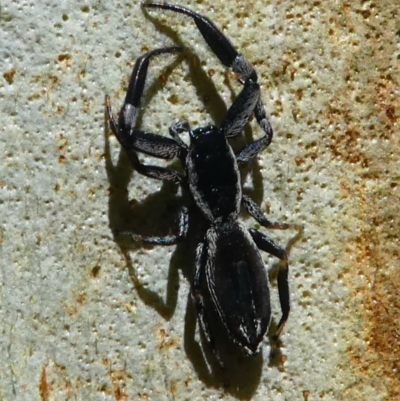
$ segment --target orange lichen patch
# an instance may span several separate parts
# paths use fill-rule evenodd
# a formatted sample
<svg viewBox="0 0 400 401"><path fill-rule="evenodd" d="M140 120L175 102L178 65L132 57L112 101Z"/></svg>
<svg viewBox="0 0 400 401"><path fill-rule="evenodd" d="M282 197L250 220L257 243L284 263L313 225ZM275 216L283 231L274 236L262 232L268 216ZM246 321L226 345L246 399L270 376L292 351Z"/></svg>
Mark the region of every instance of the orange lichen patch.
<svg viewBox="0 0 400 401"><path fill-rule="evenodd" d="M65 134L60 133L57 142L58 150L61 151L67 146L68 146L68 139L63 135Z"/></svg>
<svg viewBox="0 0 400 401"><path fill-rule="evenodd" d="M313 141L305 145L305 150L304 157L295 159L297 166L299 166L309 160L315 161L323 152L323 149L321 148L321 144L314 141ZM310 165L310 163L307 164Z"/></svg>
<svg viewBox="0 0 400 401"><path fill-rule="evenodd" d="M91 275L93 278L97 278L99 274L100 270L100 266L98 265L94 266L91 270Z"/></svg>
<svg viewBox="0 0 400 401"><path fill-rule="evenodd" d="M171 394L174 396L176 396L178 392L178 386L179 382L175 380L172 380L169 385L169 389Z"/></svg>
<svg viewBox="0 0 400 401"><path fill-rule="evenodd" d="M400 384L399 380L400 370L400 314L400 255L398 235L400 231L400 218L398 213L399 197L391 196L382 199L382 194L378 192L374 203L369 203L369 213L375 212L372 220L373 230L371 230L373 243L373 252L370 258L370 276L372 280L372 288L365 293L365 301L366 315L370 333L369 340L367 344L367 351L374 353L373 363L366 364L366 368L381 372L392 399L400 399Z"/></svg>
<svg viewBox="0 0 400 401"><path fill-rule="evenodd" d="M164 87L167 81L167 76L166 74L163 74L159 75L158 80L158 84L159 82L160 87Z"/></svg>
<svg viewBox="0 0 400 401"><path fill-rule="evenodd" d="M170 102L170 103L175 105L178 104L179 100L179 97L175 94L173 94L167 98L168 102Z"/></svg>
<svg viewBox="0 0 400 401"><path fill-rule="evenodd" d="M362 151L358 141L360 137L360 133L356 130L349 129L342 133L338 133L331 139L330 148L332 153L334 157L341 157L345 161L352 164L360 164L364 167L368 167L368 161L365 155Z"/></svg>
<svg viewBox="0 0 400 401"><path fill-rule="evenodd" d="M42 241L42 235L40 233L36 233L35 237L36 239L36 245L40 245Z"/></svg>
<svg viewBox="0 0 400 401"><path fill-rule="evenodd" d="M69 67L71 63L70 64L71 58L72 57L68 54L59 54L57 58L57 60L58 62L63 64L67 67Z"/></svg>
<svg viewBox="0 0 400 401"><path fill-rule="evenodd" d="M378 393L387 392L388 399L400 400L400 324L400 253L399 249L400 216L397 209L400 202L398 164L398 155L400 151L400 139L398 135L400 100L396 94L396 80L394 70L389 74L387 65L392 53L390 46L385 46L379 50L380 58L351 59L349 65L348 76L342 92L328 105L325 124L336 127L331 137L326 139L333 159L340 159L337 179L340 183L342 199L347 200L343 213L343 223L351 225L349 237L344 243L347 271L345 281L350 289L353 309L349 312L354 316L354 332L350 334L353 340L348 348L348 354L353 364L352 372L355 376L355 384L343 392L342 397L349 399L357 398L365 386L380 387ZM371 39L369 46L373 47L378 44ZM351 62L357 67L356 74ZM387 58L382 56L387 50ZM349 103L351 97L354 101Z"/></svg>
<svg viewBox="0 0 400 401"><path fill-rule="evenodd" d="M157 333L157 338L159 339L159 343L156 347L160 350L166 349L173 348L177 347L178 343L176 340L169 338L164 329L160 329Z"/></svg>
<svg viewBox="0 0 400 401"><path fill-rule="evenodd" d="M39 83L42 87L41 91L33 94L28 97L28 100L32 100L44 96L50 91L54 89L58 84L60 80L58 76L54 75L50 75L45 74L41 75L33 75L31 81L32 83L37 84Z"/></svg>
<svg viewBox="0 0 400 401"><path fill-rule="evenodd" d="M392 247L389 243L381 243L376 231L370 231L364 233L356 239L358 247L356 253L357 270L365 276L367 285L357 288L357 295L361 297L360 313L362 317L364 346L362 350L356 350L350 347L348 351L360 375L369 380L379 379L389 392L391 399L395 400L400 399L400 383L398 379L400 372L400 329L398 325L400 318L400 299L398 295L400 291L400 262L398 244Z"/></svg>
<svg viewBox="0 0 400 401"><path fill-rule="evenodd" d="M42 367L39 385L38 388L39 390L39 394L42 401L47 401L49 398L49 390L50 390L47 382L46 373L46 367L43 365Z"/></svg>
<svg viewBox="0 0 400 401"><path fill-rule="evenodd" d="M42 89L39 93L35 93L29 96L28 97L28 101L31 101L39 99L44 96L46 95L46 90L44 90Z"/></svg>
<svg viewBox="0 0 400 401"><path fill-rule="evenodd" d="M398 84L394 79L388 79L387 77L383 77L375 84L374 99L377 110L377 114L380 118L379 121L383 129L378 129L378 137L382 139L390 139L395 132L397 132L395 124L399 121L400 111L400 102L395 98L399 97L396 95Z"/></svg>
<svg viewBox="0 0 400 401"><path fill-rule="evenodd" d="M391 122L393 123L397 121L398 121L399 118L395 115L395 107L391 105L389 105L388 107L387 105L385 112L386 110L386 115Z"/></svg>
<svg viewBox="0 0 400 401"><path fill-rule="evenodd" d="M46 77L46 81L43 82L45 86L48 90L53 90L58 84L60 80L58 76L52 75L50 75Z"/></svg>
<svg viewBox="0 0 400 401"><path fill-rule="evenodd" d="M390 193L390 185L367 195L364 187L364 194L358 203L363 221L360 222L361 232L350 241L348 245L351 250L348 254L351 259L352 266L349 272L352 277L348 282L358 282L352 289L355 298L361 301L357 310L353 312L357 317L361 317L361 321L357 319L357 334L363 341L362 349L356 349L352 346L348 347L348 352L358 374L359 384L344 392L350 397L358 386L363 386L367 381L371 382L377 379L390 395L389 399L395 400L400 399L400 383L398 379L400 372L400 327L398 323L400 319L400 252L398 236L400 229L400 218L398 212L399 194ZM353 189L353 195L358 192ZM364 280L358 280L361 275Z"/></svg>
<svg viewBox="0 0 400 401"><path fill-rule="evenodd" d="M12 85L13 83L13 79L16 71L13 69L11 69L3 74L3 76L9 85Z"/></svg>
<svg viewBox="0 0 400 401"><path fill-rule="evenodd" d="M93 198L96 194L96 190L93 188L89 188L86 193L87 200L88 198L89 200Z"/></svg>
<svg viewBox="0 0 400 401"><path fill-rule="evenodd" d="M3 244L5 236L5 234L6 230L2 227L0 227L0 245Z"/></svg>
<svg viewBox="0 0 400 401"><path fill-rule="evenodd" d="M397 383L397 387L391 386L392 390L396 392L396 396L400 398L400 386L398 382L400 371L400 329L397 323L400 322L400 301L399 297L400 289L400 281L397 275L390 275L387 277L380 277L375 284L369 300L368 310L369 314L373 318L372 322L371 337L368 347L377 352L378 364L382 359L386 361L384 374L386 379L392 379L393 383ZM399 271L400 265L396 272L400 272Z"/></svg>
<svg viewBox="0 0 400 401"><path fill-rule="evenodd" d="M78 294L75 299L78 304L82 306L84 303L86 299L87 295L86 293L80 293L82 294Z"/></svg>
<svg viewBox="0 0 400 401"><path fill-rule="evenodd" d="M338 9L337 19L332 19L331 36L332 44L342 46L335 38L347 38L353 49L344 58L343 81L328 105L324 125L334 127L331 136L326 138L333 161L339 160L337 172L341 187L341 196L345 199L342 222L349 225L349 233L344 245L346 281L351 293L351 314L354 319L353 330L350 334L348 353L352 365L342 368L355 374L354 384L343 392L342 399L358 399L365 387L376 388L378 394L385 394L388 400L400 400L400 251L398 235L400 231L400 216L398 209L400 204L398 155L400 151L399 127L400 103L398 92L400 72L397 61L393 57L397 44L395 21L390 15L395 9L388 2L364 4L356 10L350 3L342 3L342 10Z"/></svg>
<svg viewBox="0 0 400 401"><path fill-rule="evenodd" d="M128 394L123 390L127 387L127 383L131 378L131 377L128 373L128 372L122 369L110 369L110 377L112 384L113 392L114 396L117 401L124 400L128 400L129 398Z"/></svg>
<svg viewBox="0 0 400 401"><path fill-rule="evenodd" d="M66 312L69 316L73 316L78 314L82 306L84 305L87 295L87 294L83 292L74 296L74 298L72 302L65 302L64 304L64 308Z"/></svg>
<svg viewBox="0 0 400 401"><path fill-rule="evenodd" d="M130 399L126 391L127 386L128 388L128 382L132 381L132 376L126 370L122 369L117 369L113 367L110 359L104 358L101 361L103 365L107 367L109 374L111 385L107 384L104 385L101 390L105 393L113 396L115 400L119 401L124 400L128 400Z"/></svg>

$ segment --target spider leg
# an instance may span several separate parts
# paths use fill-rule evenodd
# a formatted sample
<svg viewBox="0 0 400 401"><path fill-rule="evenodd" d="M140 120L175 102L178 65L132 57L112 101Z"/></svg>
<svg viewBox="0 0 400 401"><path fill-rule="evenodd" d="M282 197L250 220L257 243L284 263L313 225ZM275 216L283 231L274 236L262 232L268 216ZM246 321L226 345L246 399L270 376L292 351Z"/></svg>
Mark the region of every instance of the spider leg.
<svg viewBox="0 0 400 401"><path fill-rule="evenodd" d="M260 232L254 229L249 229L250 234L252 237L258 248L280 259L282 261L278 271L277 281L278 285L279 298L281 307L282 315L277 327L274 338L278 338L288 318L290 310L290 296L288 280L288 272L289 268L287 255L285 251L272 240Z"/></svg>
<svg viewBox="0 0 400 401"><path fill-rule="evenodd" d="M260 91L259 84L252 80L246 80L242 90L236 98L228 110L220 126L226 137L233 137L241 133L253 113L260 96ZM258 142L256 141L252 143Z"/></svg>
<svg viewBox="0 0 400 401"><path fill-rule="evenodd" d="M247 145L237 154L236 159L238 164L246 163L250 161L266 148L268 147L271 141L273 134L272 129L268 122L267 128L270 129L270 132L265 134L264 136L254 141Z"/></svg>
<svg viewBox="0 0 400 401"><path fill-rule="evenodd" d="M207 254L207 250L205 244L201 242L197 245L196 252L195 269L193 279L192 277L191 292L191 297L197 313L198 321L204 336L207 345L215 356L221 368L225 368L215 344L209 325L205 311L205 307L204 300L201 289L201 282L205 269Z"/></svg>
<svg viewBox="0 0 400 401"><path fill-rule="evenodd" d="M267 147L272 140L273 132L265 112L264 106L260 98L257 82L258 79L257 74L253 67L235 48L226 36L218 29L214 23L207 18L191 10L181 6L164 3L144 3L141 7L150 8L159 8L183 14L193 18L196 25L206 42L222 64L231 69L236 75L239 82L244 85L250 81L254 91L258 93L254 107L249 114L249 116L254 112L257 121L264 133L264 137L255 142L252 149L257 148L256 154ZM221 125L225 129L226 137L231 137L239 134L247 122L248 118L244 120L242 115L236 116L233 112L228 111L227 115ZM250 158L255 156L249 149L250 154L253 154ZM245 87L242 91L246 91Z"/></svg>
<svg viewBox="0 0 400 401"><path fill-rule="evenodd" d="M182 182L182 177L178 172L157 166L146 165L140 162L136 152L140 152L154 157L166 159L172 159L177 157L183 159L186 153L186 147L172 138L169 138L135 129L136 119L138 113L140 102L143 92L150 59L156 55L181 51L181 47L173 47L161 48L148 52L137 59L132 72L126 96L119 115L119 119L117 124L113 115L110 100L106 95L106 111L108 115L111 130L127 153L130 160L134 168L143 175L161 180L167 180L175 182Z"/></svg>
<svg viewBox="0 0 400 401"><path fill-rule="evenodd" d="M128 231L118 232L119 235L126 235L131 237L132 241L137 242L141 242L145 244L162 245L166 246L175 244L186 237L188 231L189 221L189 213L187 208L183 206L179 219L179 229L178 233L174 235L145 237L135 233Z"/></svg>
<svg viewBox="0 0 400 401"><path fill-rule="evenodd" d="M189 132L191 129L189 123L185 121L178 121L174 123L169 127L169 133L172 138L178 143L179 143L181 147L186 148L187 148L187 146L182 140L179 135L185 132Z"/></svg>
<svg viewBox="0 0 400 401"><path fill-rule="evenodd" d="M233 62L238 55L238 53L228 39L220 31L215 25L214 23L207 18L185 7L166 3L154 3L150 2L148 3L142 3L142 7L147 8L157 8L172 11L186 15L192 18L200 32L209 46L222 63L223 64L228 67L232 66Z"/></svg>
<svg viewBox="0 0 400 401"><path fill-rule="evenodd" d="M248 196L243 194L242 197L242 204L246 210L258 223L267 228L274 229L288 229L295 228L298 230L299 226L292 224L282 223L270 221L261 210L259 206Z"/></svg>

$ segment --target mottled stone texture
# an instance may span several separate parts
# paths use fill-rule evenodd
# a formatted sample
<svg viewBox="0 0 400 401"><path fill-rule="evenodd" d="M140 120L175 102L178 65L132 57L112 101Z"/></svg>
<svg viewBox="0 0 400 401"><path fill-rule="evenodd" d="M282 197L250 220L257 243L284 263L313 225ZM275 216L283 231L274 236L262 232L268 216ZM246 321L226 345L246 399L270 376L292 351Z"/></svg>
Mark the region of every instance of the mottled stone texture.
<svg viewBox="0 0 400 401"><path fill-rule="evenodd" d="M189 1L185 4L212 18L255 66L259 74L262 93L275 133L272 144L243 175L247 191L273 219L305 225L303 237L297 239L295 232L271 231L267 233L289 251L292 312L282 335L280 351L272 353L266 338L262 357L250 362L236 354L229 372L220 372L208 354L205 363L194 316L187 296L195 239L179 247L145 248L115 239L110 228L129 229L145 234L168 232L179 208L180 194L176 189L133 173L115 138L110 136L104 116L104 95L109 92L116 112L121 104L134 59L147 50L175 43L188 47L184 56L164 56L151 65L140 125L150 131L167 135L167 127L178 119L186 119L194 126L220 121L240 88L206 47L190 19L154 10L146 17L136 1L31 1L1 2L0 23L0 307L0 400L251 400L399 400L400 322L399 201L400 19L398 1L363 2L277 1L225 2ZM275 282L277 261L263 254L271 275L275 323L280 313ZM243 137L248 141L261 135L254 121ZM250 228L256 223L243 213L242 218Z"/></svg>

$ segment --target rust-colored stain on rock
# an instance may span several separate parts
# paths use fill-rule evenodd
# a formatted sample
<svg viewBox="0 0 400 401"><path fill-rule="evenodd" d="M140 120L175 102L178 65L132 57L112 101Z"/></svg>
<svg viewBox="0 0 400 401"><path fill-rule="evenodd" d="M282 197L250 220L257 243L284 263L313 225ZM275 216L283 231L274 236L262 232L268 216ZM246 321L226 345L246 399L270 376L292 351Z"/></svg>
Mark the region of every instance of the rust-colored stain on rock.
<svg viewBox="0 0 400 401"><path fill-rule="evenodd" d="M40 397L42 401L47 401L49 398L49 388L47 382L46 371L46 367L43 365L42 367L39 385L38 387Z"/></svg>
<svg viewBox="0 0 400 401"><path fill-rule="evenodd" d="M354 365L352 370L355 375L354 385L342 392L346 399L358 399L365 386L378 390L376 394L387 394L388 400L400 400L400 266L399 242L400 222L399 164L400 145L399 130L400 110L399 83L400 69L393 56L396 52L396 41L394 19L389 17L390 12L396 12L391 2L364 4L360 10L347 4L351 8L338 10L336 30L340 37L353 37L353 51L343 55L346 59L345 77L342 90L338 92L327 108L327 123L337 127L328 142L333 164L337 163L337 178L342 189L341 195L345 202L341 217L343 222L349 226L343 229L347 239L343 242L346 283L350 289L351 314L354 320L354 332L349 334L348 354ZM382 18L387 22L383 25L379 23ZM354 339L359 339L359 347ZM342 369L349 370L348 366Z"/></svg>

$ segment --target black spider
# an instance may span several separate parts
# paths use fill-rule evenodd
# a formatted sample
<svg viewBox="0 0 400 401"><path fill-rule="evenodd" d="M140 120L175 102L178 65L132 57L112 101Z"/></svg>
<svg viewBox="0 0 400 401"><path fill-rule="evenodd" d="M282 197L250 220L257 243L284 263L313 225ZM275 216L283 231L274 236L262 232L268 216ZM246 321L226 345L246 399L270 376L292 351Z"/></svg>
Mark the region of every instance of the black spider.
<svg viewBox="0 0 400 401"><path fill-rule="evenodd" d="M241 204L260 225L269 228L288 229L296 226L269 221L254 201L243 193L238 165L249 162L270 144L273 133L260 98L260 89L254 68L233 46L230 42L209 19L181 6L164 3L144 3L143 8L159 8L187 15L193 19L204 39L222 63L233 71L243 88L218 127L213 125L192 130L187 122L178 121L169 128L170 138L138 130L135 125L150 59L161 54L182 51L181 47L169 47L153 50L141 56L135 63L117 125L113 117L109 98L105 99L111 129L128 155L136 171L149 177L181 184L191 195L195 204L207 221L208 228L204 238L197 246L194 270L191 286L191 294L205 339L219 361L223 365L209 326L208 308L213 307L231 339L249 355L257 353L271 320L269 285L265 267L259 249L269 253L281 260L277 278L282 315L276 330L276 337L280 334L289 314L288 260L285 251L262 233L254 229L247 230L238 220ZM235 155L226 138L237 136L242 131L253 113L264 134L261 138L249 144ZM185 206L181 212L178 234L164 237L144 237L132 233L132 239L154 244L165 245L175 244L186 236L189 222L188 210ZM158 158L169 159L178 158L184 169L184 173L162 167L142 164L139 160L136 151ZM191 139L188 147L178 135L186 131ZM205 295L212 301L205 304Z"/></svg>

